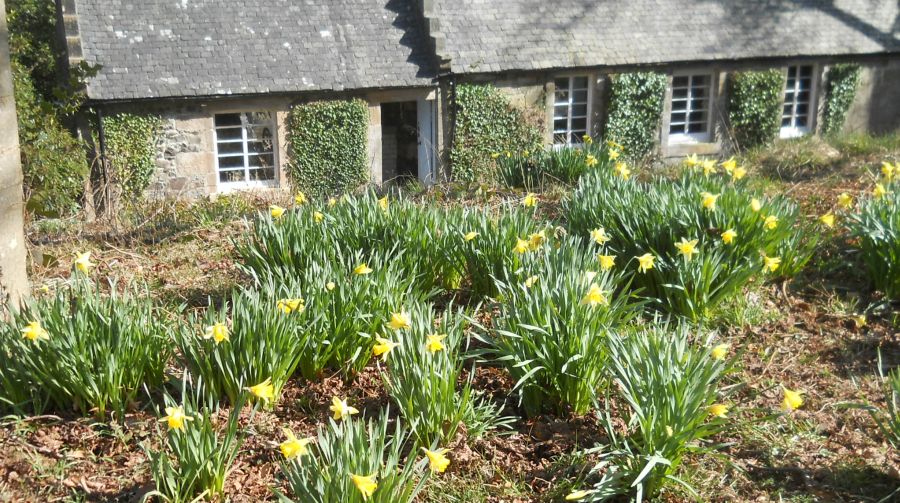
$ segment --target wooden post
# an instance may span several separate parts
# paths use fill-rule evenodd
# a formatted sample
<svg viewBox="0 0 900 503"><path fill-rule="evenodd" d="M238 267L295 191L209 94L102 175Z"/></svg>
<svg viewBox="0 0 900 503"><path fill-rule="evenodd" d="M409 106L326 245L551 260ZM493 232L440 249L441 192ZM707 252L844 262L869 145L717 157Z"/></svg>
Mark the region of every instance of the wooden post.
<svg viewBox="0 0 900 503"><path fill-rule="evenodd" d="M17 122L13 89L5 5L4 0L0 0L0 304L7 300L16 304L27 293L28 287L26 272L26 252L24 228L23 177L20 161Z"/></svg>

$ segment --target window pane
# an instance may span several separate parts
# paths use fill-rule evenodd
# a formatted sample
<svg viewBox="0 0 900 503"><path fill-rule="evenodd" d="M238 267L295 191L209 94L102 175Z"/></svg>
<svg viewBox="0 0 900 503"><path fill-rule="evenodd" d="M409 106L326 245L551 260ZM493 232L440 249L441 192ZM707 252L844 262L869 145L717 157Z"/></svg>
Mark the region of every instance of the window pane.
<svg viewBox="0 0 900 503"><path fill-rule="evenodd" d="M685 100L680 100L678 101L673 101L672 104L672 110L675 111L682 111L687 109L687 101Z"/></svg>
<svg viewBox="0 0 900 503"><path fill-rule="evenodd" d="M218 140L239 140L243 138L242 132L242 128L236 128L216 129L216 136Z"/></svg>
<svg viewBox="0 0 900 503"><path fill-rule="evenodd" d="M270 141L265 142L257 141L250 141L247 143L248 149L248 153L252 154L257 153L272 153L273 149Z"/></svg>
<svg viewBox="0 0 900 503"><path fill-rule="evenodd" d="M586 90L574 90L573 93L573 97L572 101L579 103L587 103L588 91Z"/></svg>
<svg viewBox="0 0 900 503"><path fill-rule="evenodd" d="M567 144L567 136L569 136L565 133L561 133L563 134L555 134L554 137L554 144Z"/></svg>
<svg viewBox="0 0 900 503"><path fill-rule="evenodd" d="M795 123L797 127L806 127L807 125L807 117L805 116L799 116L801 117L797 117Z"/></svg>
<svg viewBox="0 0 900 503"><path fill-rule="evenodd" d="M692 85L695 86L705 86L707 77L706 75L697 75L692 77Z"/></svg>
<svg viewBox="0 0 900 503"><path fill-rule="evenodd" d="M811 87L811 79L801 79L799 82L799 89L804 90L809 90Z"/></svg>
<svg viewBox="0 0 900 503"><path fill-rule="evenodd" d="M586 131L581 130L583 131L574 131L570 134L572 139L571 143L578 144L580 144L584 142L583 138L586 134Z"/></svg>
<svg viewBox="0 0 900 503"><path fill-rule="evenodd" d="M569 101L569 92L568 87L561 88L557 87L555 94L555 104L567 104Z"/></svg>
<svg viewBox="0 0 900 503"><path fill-rule="evenodd" d="M241 118L240 114L235 113L233 114L219 114L215 116L215 127L234 126L238 126L242 125Z"/></svg>
<svg viewBox="0 0 900 503"><path fill-rule="evenodd" d="M687 97L688 93L688 89L686 88L674 88L672 92L672 95L673 99L682 99Z"/></svg>
<svg viewBox="0 0 900 503"><path fill-rule="evenodd" d="M688 129L689 133L702 133L706 131L706 124L704 123L690 123Z"/></svg>
<svg viewBox="0 0 900 503"><path fill-rule="evenodd" d="M705 87L700 87L698 88L693 88L692 90L692 94L694 98L705 98L707 94L707 91Z"/></svg>
<svg viewBox="0 0 900 503"><path fill-rule="evenodd" d="M671 120L669 121L673 124L682 123L684 123L686 119L686 115L683 111L679 113L673 113L671 116Z"/></svg>
<svg viewBox="0 0 900 503"><path fill-rule="evenodd" d="M803 77L811 77L812 75L812 66L802 66L800 69L800 75Z"/></svg>
<svg viewBox="0 0 900 503"><path fill-rule="evenodd" d="M796 110L796 114L799 115L807 115L809 106L806 103L797 105Z"/></svg>
<svg viewBox="0 0 900 503"><path fill-rule="evenodd" d="M572 119L571 123L572 131L577 130L582 131L586 130L587 118L582 118L580 119Z"/></svg>
<svg viewBox="0 0 900 503"><path fill-rule="evenodd" d="M249 167L265 167L274 166L274 154L264 154L262 155L252 155L248 156Z"/></svg>
<svg viewBox="0 0 900 503"><path fill-rule="evenodd" d="M682 124L677 124L679 125L672 124L674 125L670 125L670 134L683 134L684 132L684 125Z"/></svg>
<svg viewBox="0 0 900 503"><path fill-rule="evenodd" d="M802 102L807 102L807 104L810 100L810 93L807 89L806 91L801 91L797 96L797 101Z"/></svg>
<svg viewBox="0 0 900 503"><path fill-rule="evenodd" d="M574 77L573 80L573 87L575 88L586 89L588 86L588 79L585 75L580 77Z"/></svg>
<svg viewBox="0 0 900 503"><path fill-rule="evenodd" d="M572 110L572 115L575 116L587 116L587 104L581 104L579 105L573 105Z"/></svg>
<svg viewBox="0 0 900 503"><path fill-rule="evenodd" d="M795 88L796 84L796 80L793 78L788 78L786 82L786 88L792 90Z"/></svg>
<svg viewBox="0 0 900 503"><path fill-rule="evenodd" d="M274 167L268 167L270 168L256 169L250 169L250 180L255 181L270 181L275 179L275 174Z"/></svg>
<svg viewBox="0 0 900 503"><path fill-rule="evenodd" d="M568 89L569 85L569 79L567 78L558 78L554 80L554 84L557 91L558 91L562 89Z"/></svg>
<svg viewBox="0 0 900 503"><path fill-rule="evenodd" d="M567 129L567 119L558 119L554 121L554 131L557 132L565 132Z"/></svg>
<svg viewBox="0 0 900 503"><path fill-rule="evenodd" d="M687 76L677 76L673 78L673 87L687 87L689 83L689 77Z"/></svg>
<svg viewBox="0 0 900 503"><path fill-rule="evenodd" d="M797 74L797 67L795 66L792 66L788 67L788 77L789 79L793 79Z"/></svg>
<svg viewBox="0 0 900 503"><path fill-rule="evenodd" d="M700 122L704 123L707 122L707 118L706 111L695 111L690 114L688 121L691 122Z"/></svg>
<svg viewBox="0 0 900 503"><path fill-rule="evenodd" d="M791 124L791 119L789 116L785 116L782 120L782 127L789 127Z"/></svg>
<svg viewBox="0 0 900 503"><path fill-rule="evenodd" d="M554 108L554 119L567 119L569 109L568 105L556 105Z"/></svg>
<svg viewBox="0 0 900 503"><path fill-rule="evenodd" d="M244 156L234 156L230 157L218 157L219 168L222 169L244 167Z"/></svg>
<svg viewBox="0 0 900 503"><path fill-rule="evenodd" d="M221 142L217 144L217 149L219 154L243 154L243 142L229 142L223 143Z"/></svg>
<svg viewBox="0 0 900 503"><path fill-rule="evenodd" d="M235 170L231 171L219 171L219 181L223 183L241 182L245 181L245 174L244 170Z"/></svg>
<svg viewBox="0 0 900 503"><path fill-rule="evenodd" d="M267 125L256 125L248 126L247 135L248 139L265 140L272 140L272 130L270 125L266 124Z"/></svg>

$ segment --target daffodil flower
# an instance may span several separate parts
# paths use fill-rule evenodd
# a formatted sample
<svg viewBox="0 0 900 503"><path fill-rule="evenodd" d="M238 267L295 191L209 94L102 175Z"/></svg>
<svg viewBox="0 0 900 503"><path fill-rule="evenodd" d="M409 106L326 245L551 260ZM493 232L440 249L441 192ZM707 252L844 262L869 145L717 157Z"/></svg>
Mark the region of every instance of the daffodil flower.
<svg viewBox="0 0 900 503"><path fill-rule="evenodd" d="M525 280L524 285L527 288L531 288L538 282L539 278L538 276L531 276Z"/></svg>
<svg viewBox="0 0 900 503"><path fill-rule="evenodd" d="M306 195L302 192L298 192L295 196L294 200L297 205L302 205L306 203L307 199Z"/></svg>
<svg viewBox="0 0 900 503"><path fill-rule="evenodd" d="M761 210L762 206L761 202L757 199L753 198L750 203L750 207L753 212L758 212Z"/></svg>
<svg viewBox="0 0 900 503"><path fill-rule="evenodd" d="M620 157L621 153L619 150L614 149L610 149L608 152L608 156L610 160L614 161Z"/></svg>
<svg viewBox="0 0 900 503"><path fill-rule="evenodd" d="M184 431L186 421L193 421L192 417L185 415L183 407L179 406L174 407L165 407L166 416L160 419L159 422L167 422L168 430L177 430Z"/></svg>
<svg viewBox="0 0 900 503"><path fill-rule="evenodd" d="M325 215L320 212L316 211L315 213L314 211L313 218L315 223L321 223L324 221Z"/></svg>
<svg viewBox="0 0 900 503"><path fill-rule="evenodd" d="M714 404L708 407L708 411L711 416L718 418L726 418L729 410L729 406L722 404Z"/></svg>
<svg viewBox="0 0 900 503"><path fill-rule="evenodd" d="M427 335L426 349L433 354L437 352L445 349L445 345L441 341L447 337L446 333L441 335Z"/></svg>
<svg viewBox="0 0 900 503"><path fill-rule="evenodd" d="M271 217L274 219L279 219L286 213L286 209L280 206L276 205L271 205L269 208Z"/></svg>
<svg viewBox="0 0 900 503"><path fill-rule="evenodd" d="M734 157L732 157L727 160L722 162L721 165L724 171L729 174L732 174L737 167L737 163Z"/></svg>
<svg viewBox="0 0 900 503"><path fill-rule="evenodd" d="M376 344L373 348L373 352L374 356L383 356L383 359L387 359L388 354L396 347L399 346L399 343L390 340L376 335Z"/></svg>
<svg viewBox="0 0 900 503"><path fill-rule="evenodd" d="M707 159L702 162L702 168L705 176L709 177L708 176L717 172L716 162L712 159Z"/></svg>
<svg viewBox="0 0 900 503"><path fill-rule="evenodd" d="M362 496L364 500L368 500L377 489L378 486L375 474L366 476L356 475L351 473L350 477L355 486Z"/></svg>
<svg viewBox="0 0 900 503"><path fill-rule="evenodd" d="M23 337L33 342L37 342L41 339L49 339L50 337L49 333L42 327L39 321L31 321L25 328L21 330Z"/></svg>
<svg viewBox="0 0 900 503"><path fill-rule="evenodd" d="M432 473L442 473L447 469L450 464L450 460L446 457L446 453L450 451L445 448L438 449L433 451L423 447L422 449L426 455L429 461L429 467Z"/></svg>
<svg viewBox="0 0 900 503"><path fill-rule="evenodd" d="M333 281L328 281L325 285L326 290L331 291L332 291L335 289L336 285Z"/></svg>
<svg viewBox="0 0 900 503"><path fill-rule="evenodd" d="M593 138L588 134L586 134L582 136L583 143L589 145L593 143Z"/></svg>
<svg viewBox="0 0 900 503"><path fill-rule="evenodd" d="M224 341L229 341L229 331L227 326L223 323L216 323L205 328L204 339L213 339L217 345Z"/></svg>
<svg viewBox="0 0 900 503"><path fill-rule="evenodd" d="M336 205L337 203L337 199L333 197L330 197L327 202L328 207L332 207Z"/></svg>
<svg viewBox="0 0 900 503"><path fill-rule="evenodd" d="M284 314L289 314L295 312L302 313L305 309L304 299L300 298L292 298L288 299L281 299L277 301L276 308Z"/></svg>
<svg viewBox="0 0 900 503"><path fill-rule="evenodd" d="M494 152L496 153L492 153L491 156L492 159L496 159L500 157L500 155L502 154Z"/></svg>
<svg viewBox="0 0 900 503"><path fill-rule="evenodd" d="M739 166L734 169L734 171L730 173L733 179L736 180L740 180L746 176L747 172L747 170L743 167Z"/></svg>
<svg viewBox="0 0 900 503"><path fill-rule="evenodd" d="M355 267L353 271L354 275L367 275L373 272L373 270L372 269L368 267L366 263L362 263Z"/></svg>
<svg viewBox="0 0 900 503"><path fill-rule="evenodd" d="M876 199L880 199L887 195L888 191L885 188L881 183L877 183L874 188L873 191L873 195Z"/></svg>
<svg viewBox="0 0 900 503"><path fill-rule="evenodd" d="M730 344L724 343L716 346L712 348L711 353L712 358L719 360L724 359L728 352L731 346Z"/></svg>
<svg viewBox="0 0 900 503"><path fill-rule="evenodd" d="M782 259L778 257L772 257L764 256L764 265L763 270L773 273L778 269L781 264Z"/></svg>
<svg viewBox="0 0 900 503"><path fill-rule="evenodd" d="M623 162L617 162L614 167L615 174L619 177L624 180L628 180L631 175L631 171L627 164Z"/></svg>
<svg viewBox="0 0 900 503"><path fill-rule="evenodd" d="M690 240L690 241L683 237L678 243L674 243L679 252L684 258L689 263L695 254L699 253L697 249L698 239Z"/></svg>
<svg viewBox="0 0 900 503"><path fill-rule="evenodd" d="M358 409L348 405L347 400L345 399L341 399L336 396L332 398L332 404L329 408L333 413L333 420L343 420L348 418L355 414L359 413Z"/></svg>
<svg viewBox="0 0 900 503"><path fill-rule="evenodd" d="M784 395L782 403L782 408L789 412L800 408L804 402L802 396L801 397L802 391L794 391L782 386Z"/></svg>
<svg viewBox="0 0 900 503"><path fill-rule="evenodd" d="M615 261L616 256L612 255L601 255L603 254L597 256L602 270L608 270L614 267Z"/></svg>
<svg viewBox="0 0 900 503"><path fill-rule="evenodd" d="M590 232L590 236L593 241L601 245L603 245L612 239L606 234L605 228L600 227L595 229Z"/></svg>
<svg viewBox="0 0 900 503"><path fill-rule="evenodd" d="M716 209L717 199L721 196L717 194L712 194L708 192L701 192L701 204L704 209L712 211Z"/></svg>
<svg viewBox="0 0 900 503"><path fill-rule="evenodd" d="M523 254L529 251L530 247L529 241L521 239L522 238L517 238L517 242L513 250L516 254Z"/></svg>
<svg viewBox="0 0 900 503"><path fill-rule="evenodd" d="M84 253L76 254L76 258L74 261L74 265L77 270L85 274L89 273L90 270L95 264L90 261L91 256L91 252L89 251Z"/></svg>
<svg viewBox="0 0 900 503"><path fill-rule="evenodd" d="M599 163L595 156L594 156L590 154L586 156L585 161L585 165L590 168L595 166Z"/></svg>
<svg viewBox="0 0 900 503"><path fill-rule="evenodd" d="M818 219L822 224L829 228L833 228L835 223L835 217L832 213L828 213L822 216Z"/></svg>
<svg viewBox="0 0 900 503"><path fill-rule="evenodd" d="M475 231L471 231L463 235L464 241L469 242L475 239L479 234L479 233Z"/></svg>
<svg viewBox="0 0 900 503"><path fill-rule="evenodd" d="M384 196L384 197L378 200L377 202L379 206L382 210L387 211L389 208L389 201L388 196Z"/></svg>
<svg viewBox="0 0 900 503"><path fill-rule="evenodd" d="M866 326L867 326L867 318L865 314L861 314L854 317L854 322L857 329L862 328Z"/></svg>
<svg viewBox="0 0 900 503"><path fill-rule="evenodd" d="M523 200L522 203L524 207L535 207L537 204L537 196L533 193L528 193Z"/></svg>
<svg viewBox="0 0 900 503"><path fill-rule="evenodd" d="M271 378L266 378L263 382L244 389L248 391L254 396L262 400L266 403L275 399L275 392L274 387L271 382Z"/></svg>
<svg viewBox="0 0 900 503"><path fill-rule="evenodd" d="M546 240L546 236L545 231L539 231L541 232L531 234L528 240L528 244L529 250L533 251L538 249L544 244Z"/></svg>
<svg viewBox="0 0 900 503"><path fill-rule="evenodd" d="M391 318L388 324L389 327L394 330L400 330L409 329L411 325L409 314L402 310L399 312L391 312Z"/></svg>
<svg viewBox="0 0 900 503"><path fill-rule="evenodd" d="M773 230L777 228L779 221L778 217L773 215L765 216L764 225L767 230Z"/></svg>
<svg viewBox="0 0 900 503"><path fill-rule="evenodd" d="M592 307L599 305L604 306L609 305L609 301L601 288L597 284L593 283L590 286L588 291L582 299L580 304Z"/></svg>
<svg viewBox="0 0 900 503"><path fill-rule="evenodd" d="M721 238L723 243L727 245L732 244L737 235L736 231L732 229L729 229L722 233Z"/></svg>
<svg viewBox="0 0 900 503"><path fill-rule="evenodd" d="M646 271L654 268L654 262L656 257L649 253L647 253L641 256L636 257L638 261L639 265L639 271L644 274Z"/></svg>
<svg viewBox="0 0 900 503"><path fill-rule="evenodd" d="M691 155L687 157L684 159L684 163L687 167L692 168L696 168L701 162L698 158L696 154L691 154Z"/></svg>
<svg viewBox="0 0 900 503"><path fill-rule="evenodd" d="M295 435L290 429L284 428L283 432L286 438L279 446L282 455L288 460L294 459L308 454L308 445L315 440L311 437L299 439Z"/></svg>
<svg viewBox="0 0 900 503"><path fill-rule="evenodd" d="M886 162L882 162L881 171L883 176L886 180L890 182L893 178L897 170L896 166L890 163L885 161Z"/></svg>
<svg viewBox="0 0 900 503"><path fill-rule="evenodd" d="M838 197L838 203L842 208L847 209L852 208L853 204L853 197L846 193L841 193Z"/></svg>
<svg viewBox="0 0 900 503"><path fill-rule="evenodd" d="M583 499L591 494L595 493L595 490L578 490L572 492L565 496L565 501L578 501Z"/></svg>

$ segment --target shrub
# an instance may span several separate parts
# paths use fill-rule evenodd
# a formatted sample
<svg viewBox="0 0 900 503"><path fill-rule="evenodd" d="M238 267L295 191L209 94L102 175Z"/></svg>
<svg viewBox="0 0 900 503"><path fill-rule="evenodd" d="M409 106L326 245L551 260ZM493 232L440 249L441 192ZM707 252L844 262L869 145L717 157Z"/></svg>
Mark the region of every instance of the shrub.
<svg viewBox="0 0 900 503"><path fill-rule="evenodd" d="M455 119L453 142L451 146L450 157L454 179L466 182L481 181L493 178L493 162L491 155L505 152L520 153L527 150L534 151L540 148L542 136L538 121L533 119L527 112L514 107L500 90L490 85L460 84L455 89L454 115Z"/></svg>
<svg viewBox="0 0 900 503"><path fill-rule="evenodd" d="M523 188L530 191L542 190L549 184L574 184L584 175L594 170L609 169L619 154L619 149L605 144L599 146L590 139L578 147L564 147L538 151L526 156L519 154L501 155L498 159L498 174L502 183L509 188Z"/></svg>
<svg viewBox="0 0 900 503"><path fill-rule="evenodd" d="M132 198L139 197L148 186L156 167L156 147L162 133L162 121L158 116L148 115L139 115L122 113L103 117L103 126L106 139L107 156L110 164L115 182L121 186L125 195Z"/></svg>
<svg viewBox="0 0 900 503"><path fill-rule="evenodd" d="M612 77L608 120L605 137L623 146L625 156L635 160L641 159L653 152L662 112L667 80L665 75L657 73L643 72L616 75Z"/></svg>
<svg viewBox="0 0 900 503"><path fill-rule="evenodd" d="M746 149L759 145L768 144L776 138L780 128L785 77L779 68L765 71L751 72L737 72L731 75L729 82L728 114L734 140L740 148Z"/></svg>
<svg viewBox="0 0 900 503"><path fill-rule="evenodd" d="M855 239L872 285L891 299L900 299L900 182L888 183L883 180L880 185L886 192L883 196L862 199L856 212L848 215L848 228Z"/></svg>
<svg viewBox="0 0 900 503"><path fill-rule="evenodd" d="M881 410L871 407L867 407L874 420L886 438L895 449L900 449L900 368L896 368L891 371L885 376L882 369L880 358L879 359L879 375L886 388L885 401L887 405L887 409Z"/></svg>
<svg viewBox="0 0 900 503"><path fill-rule="evenodd" d="M596 402L597 394L605 388L609 374L606 338L611 327L624 323L636 313L635 303L626 295L618 295L623 283L623 274L608 270L602 271L593 254L583 251L583 243L566 239L558 249L547 250L526 258L520 269L509 273L499 285L500 313L494 320L491 335L479 337L490 347L485 352L496 363L505 367L516 381L514 388L526 413L532 415L548 410L560 413L569 408L576 414L585 414Z"/></svg>
<svg viewBox="0 0 900 503"><path fill-rule="evenodd" d="M349 192L368 180L367 148L369 116L367 104L359 99L340 101L323 101L297 105L292 108L287 121L288 145L288 173L295 187L308 194L319 197Z"/></svg>
<svg viewBox="0 0 900 503"><path fill-rule="evenodd" d="M224 485L227 477L243 443L245 435L239 430L239 421L244 397L237 398L223 428L218 428L214 416L215 406L204 402L203 383L199 380L194 390L189 390L187 378L183 383L181 404L165 393L166 415L159 421L167 423L163 447L157 451L145 443L141 446L149 460L151 476L157 488L144 498L156 496L167 502L176 503L224 499Z"/></svg>
<svg viewBox="0 0 900 503"><path fill-rule="evenodd" d="M598 448L600 460L593 471L597 481L582 501L605 501L616 496L628 495L638 501L654 498L664 485L673 482L688 486L674 476L685 454L710 450L701 442L726 428L728 407L719 395L718 383L728 370L728 362L712 358L710 350L692 347L683 328L672 333L669 326L662 324L627 336L611 335L609 342L611 365L618 391L625 405L626 433L611 419L610 400L601 419L611 444Z"/></svg>
<svg viewBox="0 0 900 503"><path fill-rule="evenodd" d="M169 327L164 314L152 304L148 290L128 290L122 294L116 293L116 284L108 296L101 295L93 285L81 278L60 288L48 298L28 301L22 309L10 309L10 321L0 323L0 408L21 412L30 409L39 413L47 406L57 411L75 411L105 419L111 413L122 422L126 410L133 407L143 389L157 389L163 383L165 366L171 354L171 345L168 338Z"/></svg>
<svg viewBox="0 0 900 503"><path fill-rule="evenodd" d="M299 456L282 464L282 471L288 482L292 495L300 501L359 503L412 503L421 489L427 477L425 470L427 463L424 459L416 461L414 451L408 459L403 459L409 438L407 430L398 422L389 435L388 415L385 411L377 419L366 421L362 419L347 419L338 424L331 420L328 425L319 426L317 437L308 454ZM377 485L369 496L365 497L354 482L353 476L368 477ZM279 499L283 502L293 501L279 493Z"/></svg>
<svg viewBox="0 0 900 503"><path fill-rule="evenodd" d="M827 85L824 117L823 132L827 134L836 134L842 130L848 111L854 100L861 77L861 67L857 64L836 64L829 69L827 77Z"/></svg>

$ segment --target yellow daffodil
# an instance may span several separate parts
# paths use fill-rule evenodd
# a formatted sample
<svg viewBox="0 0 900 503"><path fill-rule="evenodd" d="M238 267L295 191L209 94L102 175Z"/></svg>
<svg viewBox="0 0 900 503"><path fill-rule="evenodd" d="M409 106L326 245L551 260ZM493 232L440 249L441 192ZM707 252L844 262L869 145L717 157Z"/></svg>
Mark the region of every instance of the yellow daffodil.
<svg viewBox="0 0 900 503"><path fill-rule="evenodd" d="M331 291L332 291L335 289L336 285L333 281L328 281L325 285L326 290Z"/></svg>
<svg viewBox="0 0 900 503"><path fill-rule="evenodd" d="M303 192L299 192L295 195L294 200L297 205L302 205L306 203L307 199L306 195Z"/></svg>
<svg viewBox="0 0 900 503"><path fill-rule="evenodd" d="M492 153L491 156L492 159L496 159L500 157L501 154L499 153Z"/></svg>
<svg viewBox="0 0 900 503"><path fill-rule="evenodd" d="M537 198L536 194L532 193L528 193L525 197L522 202L523 206L528 207L535 207L537 204Z"/></svg>
<svg viewBox="0 0 900 503"><path fill-rule="evenodd" d="M703 208L711 211L716 209L716 203L720 195L716 194L712 194L708 192L701 192L701 202Z"/></svg>
<svg viewBox="0 0 900 503"><path fill-rule="evenodd" d="M881 171L882 174L885 179L890 182L893 178L897 171L897 167L891 163L884 161L886 162L882 162Z"/></svg>
<svg viewBox="0 0 900 503"><path fill-rule="evenodd" d="M631 171L627 164L623 162L617 162L614 168L615 174L624 180L628 180L631 175Z"/></svg>
<svg viewBox="0 0 900 503"><path fill-rule="evenodd" d="M639 271L644 274L646 271L654 268L654 262L656 257L649 253L647 253L641 256L636 257L638 261L639 265Z"/></svg>
<svg viewBox="0 0 900 503"><path fill-rule="evenodd" d="M376 336L376 344L373 348L373 352L374 356L383 356L384 359L387 359L388 354L396 347L400 344L379 336Z"/></svg>
<svg viewBox="0 0 900 503"><path fill-rule="evenodd" d="M684 159L684 163L687 167L692 168L696 168L701 162L699 158L698 158L696 154L691 154L691 155L687 157Z"/></svg>
<svg viewBox="0 0 900 503"><path fill-rule="evenodd" d="M607 140L606 143L609 148L615 150L620 150L618 151L624 150L624 147L620 144L615 141L611 140Z"/></svg>
<svg viewBox="0 0 900 503"><path fill-rule="evenodd" d="M434 353L445 349L445 345L441 341L447 337L446 333L441 335L428 335L427 337L426 348L429 352Z"/></svg>
<svg viewBox="0 0 900 503"><path fill-rule="evenodd" d="M388 324L389 327L394 330L402 330L411 328L411 323L409 315L407 312L401 310L400 312L391 312L391 318Z"/></svg>
<svg viewBox="0 0 900 503"><path fill-rule="evenodd" d="M729 229L722 233L721 238L723 243L727 245L732 244L737 235L736 231L733 229Z"/></svg>
<svg viewBox="0 0 900 503"><path fill-rule="evenodd" d="M245 389L251 393L251 394L267 403L275 398L275 389L271 382L271 378L266 378L263 382Z"/></svg>
<svg viewBox="0 0 900 503"><path fill-rule="evenodd" d="M585 270L584 275L585 282L589 284L593 282L594 278L597 276L597 272L591 271L586 271Z"/></svg>
<svg viewBox="0 0 900 503"><path fill-rule="evenodd" d="M873 190L873 195L876 199L880 199L887 195L887 191L884 186L880 183L876 183L875 187Z"/></svg>
<svg viewBox="0 0 900 503"><path fill-rule="evenodd" d="M347 400L345 399L341 399L336 396L332 398L332 404L329 408L333 413L333 420L343 420L348 418L355 414L359 413L358 409L348 405Z"/></svg>
<svg viewBox="0 0 900 503"><path fill-rule="evenodd" d="M224 341L229 341L229 328L223 323L216 323L205 328L204 339L213 339L217 345Z"/></svg>
<svg viewBox="0 0 900 503"><path fill-rule="evenodd" d="M292 298L288 299L281 299L277 301L276 308L284 314L290 314L294 312L302 313L305 309L304 299L300 298Z"/></svg>
<svg viewBox="0 0 900 503"><path fill-rule="evenodd" d="M41 325L39 321L31 321L25 328L21 330L23 337L24 338L34 342L40 341L38 340L42 339L49 339L49 334Z"/></svg>
<svg viewBox="0 0 900 503"><path fill-rule="evenodd" d="M838 197L838 205L845 209L850 209L853 205L853 197L846 193L841 193Z"/></svg>
<svg viewBox="0 0 900 503"><path fill-rule="evenodd" d="M450 451L444 448L438 449L433 451L423 447L422 449L426 455L429 461L429 467L432 473L442 473L447 469L450 464L450 460L446 457L446 453Z"/></svg>
<svg viewBox="0 0 900 503"><path fill-rule="evenodd" d="M706 160L702 161L702 168L705 176L709 177L708 176L717 172L717 168L716 165L715 160L711 159Z"/></svg>
<svg viewBox="0 0 900 503"><path fill-rule="evenodd" d="M327 203L328 207L332 207L336 205L338 201L337 200L336 198L332 197L330 197Z"/></svg>
<svg viewBox="0 0 900 503"><path fill-rule="evenodd" d="M525 158L528 158L530 156L530 152L529 150L525 150L522 152L522 156Z"/></svg>
<svg viewBox="0 0 900 503"><path fill-rule="evenodd" d="M592 490L578 490L572 492L565 496L565 501L578 501L583 499L596 491Z"/></svg>
<svg viewBox="0 0 900 503"><path fill-rule="evenodd" d="M734 157L732 157L727 160L722 162L721 165L724 171L729 174L732 174L737 167L737 163Z"/></svg>
<svg viewBox="0 0 900 503"><path fill-rule="evenodd" d="M193 418L184 414L183 407L179 406L174 407L165 407L166 416L159 420L161 422L167 422L168 430L179 430L184 431L186 421L192 421Z"/></svg>
<svg viewBox="0 0 900 503"><path fill-rule="evenodd" d="M350 477L355 486L362 496L364 500L367 500L376 490L378 486L376 479L376 475L374 474L366 476L356 475L351 473Z"/></svg>
<svg viewBox="0 0 900 503"><path fill-rule="evenodd" d="M743 167L739 166L734 169L734 171L730 173L733 179L736 180L740 180L746 176L747 174L747 170Z"/></svg>
<svg viewBox="0 0 900 503"><path fill-rule="evenodd" d="M324 215L320 212L316 211L313 215L313 218L316 223L322 223L324 219Z"/></svg>
<svg viewBox="0 0 900 503"><path fill-rule="evenodd" d="M293 432L289 429L285 428L283 432L286 438L279 446L281 452L286 459L291 460L308 454L308 450L307 446L315 439L311 437L301 439L297 438Z"/></svg>
<svg viewBox="0 0 900 503"><path fill-rule="evenodd" d="M782 386L784 394L784 397L782 403L782 408L789 412L797 409L801 407L804 402L801 394L804 392L797 390L799 391L794 391Z"/></svg>
<svg viewBox="0 0 900 503"><path fill-rule="evenodd" d="M389 201L388 196L384 196L384 197L378 200L377 202L379 206L382 210L387 211L389 207Z"/></svg>
<svg viewBox="0 0 900 503"><path fill-rule="evenodd" d="M854 321L856 328L862 328L866 326L867 326L867 318L865 314L861 314L863 315L858 315L854 317Z"/></svg>
<svg viewBox="0 0 900 503"><path fill-rule="evenodd" d="M590 154L586 156L585 161L586 166L590 168L595 166L599 163L595 156L594 156Z"/></svg>
<svg viewBox="0 0 900 503"><path fill-rule="evenodd" d="M753 212L758 212L761 210L762 206L761 202L758 199L754 198L752 199L751 200L750 207Z"/></svg>
<svg viewBox="0 0 900 503"><path fill-rule="evenodd" d="M619 150L611 149L608 152L608 156L610 160L614 161L620 157L621 153Z"/></svg>
<svg viewBox="0 0 900 503"><path fill-rule="evenodd" d="M601 288L596 283L592 283L588 291L582 299L581 304L593 307L599 305L605 306L609 305L609 301Z"/></svg>
<svg viewBox="0 0 900 503"><path fill-rule="evenodd" d="M271 205L269 208L272 219L278 219L282 217L285 213L286 209L280 206L276 205Z"/></svg>
<svg viewBox="0 0 900 503"><path fill-rule="evenodd" d="M715 359L719 360L724 359L732 345L725 343L714 346L711 352L711 356Z"/></svg>
<svg viewBox="0 0 900 503"><path fill-rule="evenodd" d="M685 260L689 262L695 254L700 253L697 249L698 240L695 239L690 241L683 237L678 243L674 243L679 252L684 258Z"/></svg>
<svg viewBox="0 0 900 503"><path fill-rule="evenodd" d="M77 270L83 273L87 274L90 270L95 264L90 261L91 256L91 252L86 252L84 253L76 254L76 258L74 261L74 265Z"/></svg>
<svg viewBox="0 0 900 503"><path fill-rule="evenodd" d="M592 240L601 245L605 244L611 239L606 233L605 229L602 227L595 229L590 232L590 236Z"/></svg>
<svg viewBox="0 0 900 503"><path fill-rule="evenodd" d="M511 158L512 155L510 151L506 151L505 154L506 158Z"/></svg>
<svg viewBox="0 0 900 503"><path fill-rule="evenodd" d="M832 213L828 213L822 216L818 219L822 224L829 228L833 228L835 223L835 217Z"/></svg>
<svg viewBox="0 0 900 503"><path fill-rule="evenodd" d="M593 139L589 134L585 134L582 138L584 144L585 144L589 145L593 143Z"/></svg>
<svg viewBox="0 0 900 503"><path fill-rule="evenodd" d="M729 410L729 406L722 404L714 404L708 407L708 411L711 416L718 418L726 418Z"/></svg>
<svg viewBox="0 0 900 503"><path fill-rule="evenodd" d="M354 268L353 273L356 275L367 275L373 272L373 270L372 269L368 267L366 263L362 263L360 264Z"/></svg>
<svg viewBox="0 0 900 503"><path fill-rule="evenodd" d="M531 288L538 282L539 278L538 276L531 276L525 280L524 285L527 288Z"/></svg>
<svg viewBox="0 0 900 503"><path fill-rule="evenodd" d="M599 255L598 257L601 269L604 270L608 270L615 266L615 255Z"/></svg>
<svg viewBox="0 0 900 503"><path fill-rule="evenodd" d="M778 216L770 215L765 217L764 221L764 225L767 230L773 230L777 228L779 221Z"/></svg>
<svg viewBox="0 0 900 503"><path fill-rule="evenodd" d="M475 231L471 231L463 235L464 240L467 242L474 240L479 234L479 233Z"/></svg>
<svg viewBox="0 0 900 503"><path fill-rule="evenodd" d="M781 264L782 260L780 257L772 257L764 256L764 265L763 270L773 273L778 269Z"/></svg>
<svg viewBox="0 0 900 503"><path fill-rule="evenodd" d="M546 235L544 231L539 231L541 232L530 234L528 241L529 245L529 250L533 251L538 249L545 243L546 239Z"/></svg>
<svg viewBox="0 0 900 503"><path fill-rule="evenodd" d="M522 238L517 238L517 242L513 250L516 254L523 254L529 251L530 247L529 241L521 239Z"/></svg>

